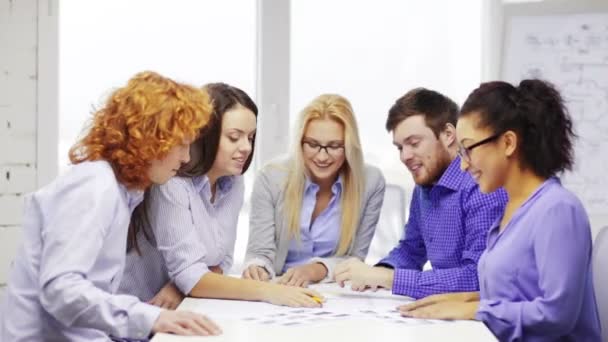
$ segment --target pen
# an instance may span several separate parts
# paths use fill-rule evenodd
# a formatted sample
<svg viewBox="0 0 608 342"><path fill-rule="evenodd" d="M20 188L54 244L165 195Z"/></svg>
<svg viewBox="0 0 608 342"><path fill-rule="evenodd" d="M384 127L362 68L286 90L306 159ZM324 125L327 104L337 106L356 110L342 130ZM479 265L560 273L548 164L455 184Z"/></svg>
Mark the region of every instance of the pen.
<svg viewBox="0 0 608 342"><path fill-rule="evenodd" d="M322 302L321 298L320 298L316 296L311 296L311 298L319 304L322 304Z"/></svg>

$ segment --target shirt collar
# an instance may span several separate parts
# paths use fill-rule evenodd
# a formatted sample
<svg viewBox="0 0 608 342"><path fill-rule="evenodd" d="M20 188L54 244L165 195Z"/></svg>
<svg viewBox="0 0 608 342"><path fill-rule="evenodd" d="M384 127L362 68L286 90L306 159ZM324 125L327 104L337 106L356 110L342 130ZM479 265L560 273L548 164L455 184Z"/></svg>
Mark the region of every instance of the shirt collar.
<svg viewBox="0 0 608 342"><path fill-rule="evenodd" d="M333 194L335 195L339 193L341 193L343 186L343 178L342 174L340 174L336 181L333 184L331 188ZM319 187L318 184L312 182L308 176L306 176L305 184L304 188L304 192L307 193L310 191L314 191L314 192L318 191Z"/></svg>
<svg viewBox="0 0 608 342"><path fill-rule="evenodd" d="M511 221L518 216L521 210L526 207L531 203L535 202L537 197L541 195L545 190L546 188L550 187L555 184L559 185L562 183L558 177L553 176L544 181L521 205L514 213L511 218ZM492 233L496 233L495 231L500 228L500 223L502 220L503 215L500 215L491 226L490 231ZM490 235L488 233L488 238Z"/></svg>
<svg viewBox="0 0 608 342"><path fill-rule="evenodd" d="M560 185L561 181L557 177L553 176L545 180L521 205L520 208L522 208L526 207L529 203L534 202L535 202L538 196L545 192L546 188L550 187L555 184Z"/></svg>
<svg viewBox="0 0 608 342"><path fill-rule="evenodd" d="M129 190L125 186L121 184L121 188L124 196L125 196L130 211L132 211L143 201L144 197L144 191L142 190L133 189Z"/></svg>
<svg viewBox="0 0 608 342"><path fill-rule="evenodd" d="M217 189L222 193L226 193L230 191L234 183L235 176L224 176L217 179ZM210 187L210 183L207 175L192 177L192 181L196 191L200 193L204 189Z"/></svg>
<svg viewBox="0 0 608 342"><path fill-rule="evenodd" d="M450 164L444 172L435 186L439 186L450 189L455 191L459 189L461 181L467 174L460 169L460 157L457 156Z"/></svg>
<svg viewBox="0 0 608 342"><path fill-rule="evenodd" d="M220 177L218 180L218 187L222 192L226 193L230 191L234 183L235 177L236 176L223 176L225 177Z"/></svg>

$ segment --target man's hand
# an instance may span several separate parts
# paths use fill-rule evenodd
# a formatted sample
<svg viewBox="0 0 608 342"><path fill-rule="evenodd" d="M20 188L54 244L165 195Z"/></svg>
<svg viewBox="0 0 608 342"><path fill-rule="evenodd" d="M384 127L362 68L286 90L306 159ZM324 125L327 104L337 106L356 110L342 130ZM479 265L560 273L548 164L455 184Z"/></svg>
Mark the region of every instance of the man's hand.
<svg viewBox="0 0 608 342"><path fill-rule="evenodd" d="M356 258L351 258L337 265L335 271L335 280L343 288L346 281L351 281L351 289L355 291L363 291L367 289L377 290L380 287L389 289L392 287L394 272L392 269L381 267L373 267L368 265Z"/></svg>

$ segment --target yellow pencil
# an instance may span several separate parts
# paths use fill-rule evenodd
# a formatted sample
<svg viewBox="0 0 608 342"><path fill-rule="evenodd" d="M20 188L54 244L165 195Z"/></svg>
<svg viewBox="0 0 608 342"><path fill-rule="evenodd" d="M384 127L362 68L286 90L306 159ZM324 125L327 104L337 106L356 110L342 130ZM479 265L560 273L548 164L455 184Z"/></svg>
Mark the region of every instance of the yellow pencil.
<svg viewBox="0 0 608 342"><path fill-rule="evenodd" d="M311 296L311 298L315 301L320 304L322 304L323 300L322 302L322 299L316 296Z"/></svg>

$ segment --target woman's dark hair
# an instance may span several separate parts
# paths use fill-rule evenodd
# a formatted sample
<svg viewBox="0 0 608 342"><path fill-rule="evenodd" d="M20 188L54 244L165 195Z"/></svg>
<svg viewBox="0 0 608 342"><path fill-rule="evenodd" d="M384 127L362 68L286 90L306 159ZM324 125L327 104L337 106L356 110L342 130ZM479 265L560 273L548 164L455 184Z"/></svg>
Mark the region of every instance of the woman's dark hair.
<svg viewBox="0 0 608 342"><path fill-rule="evenodd" d="M219 146L222 129L222 120L225 113L240 105L249 110L257 117L258 109L253 100L242 90L224 83L210 83L203 87L212 101L213 111L207 124L201 129L199 137L191 144L190 151L191 158L189 163L182 166L178 172L180 177L193 177L205 175L211 168L215 160ZM143 201L134 210L129 228L127 243L127 253L134 248L138 254L142 255L137 242L137 235L140 230L147 240L151 241L150 235L146 228L150 226L148 217L149 191L146 191ZM252 141L252 150L243 167L242 173L246 172L252 161L255 143L255 135Z"/></svg>
<svg viewBox="0 0 608 342"><path fill-rule="evenodd" d="M245 92L238 88L222 83L210 83L204 87L212 101L213 107L213 112L207 125L202 128L200 136L192 143L190 152L191 156L191 161L180 168L178 175L184 177L192 177L206 174L211 168L215 160L219 146L222 129L222 121L224 114L239 105L251 111L257 117L258 113L258 109L255 103ZM246 172L253 158L255 142L255 135L252 142L252 151L243 167L243 173Z"/></svg>
<svg viewBox="0 0 608 342"><path fill-rule="evenodd" d="M573 131L573 123L560 94L556 88L548 82L536 79L522 80L517 87L505 82L499 81L483 83L469 95L462 107L460 117L478 113L480 120L479 127L484 128L491 128L496 134L512 130L517 134L521 160L524 166L529 168L539 176L547 178L565 170L571 170L574 162L573 140L576 136Z"/></svg>

